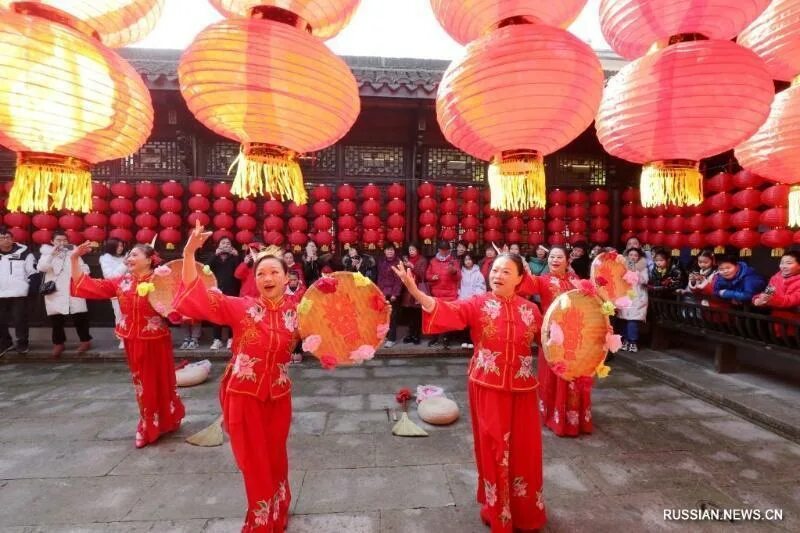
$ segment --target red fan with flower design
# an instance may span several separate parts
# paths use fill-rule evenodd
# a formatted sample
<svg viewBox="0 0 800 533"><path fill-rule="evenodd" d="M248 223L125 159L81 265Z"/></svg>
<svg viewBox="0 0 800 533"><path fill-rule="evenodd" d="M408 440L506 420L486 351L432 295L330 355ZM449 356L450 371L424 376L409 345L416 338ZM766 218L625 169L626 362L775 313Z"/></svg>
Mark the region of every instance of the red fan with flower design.
<svg viewBox="0 0 800 533"><path fill-rule="evenodd" d="M303 339L303 350L310 353L319 359L323 367L330 368L340 365L346 366L360 364L365 360L372 359L376 350L383 342L388 331L391 308L378 287L360 273L335 272L316 281L307 291L297 308L300 334Z"/></svg>
<svg viewBox="0 0 800 533"><path fill-rule="evenodd" d="M176 324L181 322L183 318L174 308L173 301L181 282L183 259L177 259L157 267L151 280L155 288L148 295L148 300L157 313L168 319L171 323ZM217 287L217 279L206 265L195 262L198 275L206 288Z"/></svg>
<svg viewBox="0 0 800 533"><path fill-rule="evenodd" d="M599 296L580 290L572 290L560 295L548 309L543 320L542 335L542 346L545 358L554 373L564 380L571 381L577 378L590 377L595 374L604 378L609 369L603 365L607 352L618 350L621 343L619 336L613 334L607 311L608 307Z"/></svg>

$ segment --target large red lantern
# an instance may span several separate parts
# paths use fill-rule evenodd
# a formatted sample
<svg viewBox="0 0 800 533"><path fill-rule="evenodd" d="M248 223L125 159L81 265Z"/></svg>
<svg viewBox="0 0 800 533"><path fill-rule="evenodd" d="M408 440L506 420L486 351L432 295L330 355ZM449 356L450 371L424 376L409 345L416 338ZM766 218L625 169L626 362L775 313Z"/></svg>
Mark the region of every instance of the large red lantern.
<svg viewBox="0 0 800 533"><path fill-rule="evenodd" d="M189 108L199 121L216 133L243 143L232 191L239 196L248 197L267 193L303 204L308 200L297 155L322 149L336 142L350 129L359 113L360 104L356 80L346 63L332 53L314 33L327 36L326 29L313 26L316 21L336 20L343 25L357 2L327 2L325 7L302 1L282 2L279 7L261 6L262 2L243 2L219 0L218 5L226 4L237 9L222 8L223 13L243 15L250 17L225 20L206 27L183 54L178 69L180 88Z"/></svg>
<svg viewBox="0 0 800 533"><path fill-rule="evenodd" d="M488 174L491 191L491 204L494 209L518 211L545 206L544 156L564 146L579 135L591 124L600 99L604 80L600 62L590 47L563 29L549 25L549 21L565 22L575 15L582 2L560 2L550 5L540 2L488 2L484 8L464 2L441 0L431 3L436 15L447 31L463 37L474 37L463 56L450 64L442 79L437 96L437 118L444 136L454 145L477 158L491 162ZM547 17L556 12L570 16ZM475 29L461 33L467 26Z"/></svg>
<svg viewBox="0 0 800 533"><path fill-rule="evenodd" d="M763 245L772 249L771 255L774 257L781 257L786 249L793 243L794 232L784 228L780 229L772 229L761 234L761 242Z"/></svg>
<svg viewBox="0 0 800 533"><path fill-rule="evenodd" d="M333 242L333 235L328 231L318 231L313 235L313 240L318 247L324 252L328 252Z"/></svg>
<svg viewBox="0 0 800 533"><path fill-rule="evenodd" d="M625 66L607 85L596 123L598 138L608 152L618 157L644 165L640 186L642 205L699 205L702 201L702 176L698 169L700 159L731 149L754 133L767 117L773 91L772 81L763 62L754 54L729 40L754 19L767 6L768 0L689 0L678 2L639 0L603 0L600 10L601 26L607 41L622 56L630 59L639 58ZM718 82L730 76L748 82L739 84ZM736 127L731 127L730 116L737 116Z"/></svg>
<svg viewBox="0 0 800 533"><path fill-rule="evenodd" d="M729 240L729 244L740 250L740 256L748 256L752 255L752 249L760 243L760 235L757 231L750 229L742 229L732 234Z"/></svg>
<svg viewBox="0 0 800 533"><path fill-rule="evenodd" d="M419 235L422 240L424 244L431 244L433 239L436 237L436 228L431 225L427 225L419 227Z"/></svg>
<svg viewBox="0 0 800 533"><path fill-rule="evenodd" d="M723 253L729 242L731 234L729 231L722 229L718 229L705 234L705 242L709 245L714 247L714 253Z"/></svg>
<svg viewBox="0 0 800 533"><path fill-rule="evenodd" d="M17 2L1 0L3 14L0 20L0 46L4 54L3 66L0 70L0 144L18 153L14 185L8 197L8 209L29 212L63 208L81 212L90 211L92 193L90 167L99 162L124 157L133 153L147 140L153 124L153 108L149 93L141 78L132 66L98 40L105 38L108 44L118 46L145 33L148 25L139 26L143 19L159 14L161 1L150 15L155 0L123 3L95 2Z"/></svg>
<svg viewBox="0 0 800 533"><path fill-rule="evenodd" d="M292 250L296 253L302 250L303 247L307 244L308 240L308 235L302 231L290 231L288 238L289 244L292 245Z"/></svg>

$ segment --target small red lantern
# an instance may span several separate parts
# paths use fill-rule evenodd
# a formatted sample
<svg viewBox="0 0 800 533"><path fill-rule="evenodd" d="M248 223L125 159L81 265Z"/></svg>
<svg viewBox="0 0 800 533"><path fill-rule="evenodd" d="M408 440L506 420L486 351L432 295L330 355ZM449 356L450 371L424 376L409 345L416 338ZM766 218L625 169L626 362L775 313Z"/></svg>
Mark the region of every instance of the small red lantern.
<svg viewBox="0 0 800 533"><path fill-rule="evenodd" d="M760 216L760 222L765 225L771 228L778 228L787 227L789 219L788 214L788 209L784 207L774 207L764 211Z"/></svg>
<svg viewBox="0 0 800 533"><path fill-rule="evenodd" d="M284 211L283 205L280 201L276 200L268 200L263 204L262 212L267 216L274 216L279 217L283 215Z"/></svg>
<svg viewBox="0 0 800 533"><path fill-rule="evenodd" d="M288 227L291 232L306 232L308 229L308 221L304 217L300 216L291 216L288 221Z"/></svg>
<svg viewBox="0 0 800 533"><path fill-rule="evenodd" d="M346 215L355 215L357 211L357 205L351 200L341 200L337 205L337 212L339 216Z"/></svg>
<svg viewBox="0 0 800 533"><path fill-rule="evenodd" d="M207 197L211 195L212 189L210 185L204 180L197 179L190 182L188 190L191 195Z"/></svg>
<svg viewBox="0 0 800 533"><path fill-rule="evenodd" d="M331 188L326 185L322 184L315 187L311 192L311 197L317 202L325 201L326 202L330 202L333 197L333 192Z"/></svg>
<svg viewBox="0 0 800 533"><path fill-rule="evenodd" d="M585 238L584 234L587 232L588 226L585 221L577 219L568 222L568 228L571 233L578 234L582 234L580 236Z"/></svg>
<svg viewBox="0 0 800 533"><path fill-rule="evenodd" d="M541 232L529 232L527 241L530 246L537 246L545 242L545 235Z"/></svg>
<svg viewBox="0 0 800 533"><path fill-rule="evenodd" d="M603 204L607 203L609 199L609 194L607 190L601 189L594 189L589 195L589 202L596 204Z"/></svg>
<svg viewBox="0 0 800 533"><path fill-rule="evenodd" d="M550 218L565 218L567 215L567 209L565 205L556 204L552 206L547 209L547 216Z"/></svg>
<svg viewBox="0 0 800 533"><path fill-rule="evenodd" d="M568 195L568 203L573 204L583 204L589 201L589 195L585 192L581 190L572 190Z"/></svg>
<svg viewBox="0 0 800 533"><path fill-rule="evenodd" d="M355 200L357 196L357 192L355 188L351 185L347 184L343 184L338 187L337 192L337 198L340 200Z"/></svg>
<svg viewBox="0 0 800 533"><path fill-rule="evenodd" d="M110 189L104 184L93 180L92 185L92 197L107 198L110 194Z"/></svg>
<svg viewBox="0 0 800 533"><path fill-rule="evenodd" d="M254 237L254 233L251 231L246 229L242 229L235 234L234 239L236 242L242 245L245 245L253 242Z"/></svg>
<svg viewBox="0 0 800 533"><path fill-rule="evenodd" d="M53 231L46 229L38 229L32 233L31 238L33 242L38 245L48 244L52 242L53 236Z"/></svg>
<svg viewBox="0 0 800 533"><path fill-rule="evenodd" d="M218 182L214 184L212 193L215 198L232 198L231 188L231 184L226 182Z"/></svg>
<svg viewBox="0 0 800 533"><path fill-rule="evenodd" d="M339 231L338 236L337 236L340 243L344 245L346 249L347 248L356 241L357 237L356 233L351 229L344 229ZM434 234L435 236L435 229Z"/></svg>
<svg viewBox="0 0 800 533"><path fill-rule="evenodd" d="M406 206L404 201L396 198L391 200L387 204L387 211L390 213L405 213Z"/></svg>
<svg viewBox="0 0 800 533"><path fill-rule="evenodd" d="M437 206L437 201L430 197L425 197L419 200L419 211L435 211Z"/></svg>
<svg viewBox="0 0 800 533"><path fill-rule="evenodd" d="M32 217L32 225L38 229L51 230L58 228L59 222L58 218L51 214L47 213L39 213Z"/></svg>
<svg viewBox="0 0 800 533"><path fill-rule="evenodd" d="M469 215L461 219L461 227L465 229L473 229L473 230L478 228L480 224L478 218L474 216Z"/></svg>
<svg viewBox="0 0 800 533"><path fill-rule="evenodd" d="M257 205L254 201L247 199L241 199L236 204L236 210L239 214L246 215L255 215L257 211Z"/></svg>
<svg viewBox="0 0 800 533"><path fill-rule="evenodd" d="M268 232L281 232L284 227L284 221L281 217L273 215L269 215L264 221L264 230Z"/></svg>
<svg viewBox="0 0 800 533"><path fill-rule="evenodd" d="M109 207L108 201L100 197L96 196L92 198L92 205L91 210L97 212L104 212L108 211Z"/></svg>
<svg viewBox="0 0 800 533"><path fill-rule="evenodd" d="M458 191L456 187L451 184L447 184L441 188L440 193L440 198L443 200L456 199L458 195Z"/></svg>
<svg viewBox="0 0 800 533"><path fill-rule="evenodd" d="M176 213L181 212L183 207L182 202L178 199L174 197L165 197L160 201L159 206L164 213L169 212Z"/></svg>
<svg viewBox="0 0 800 533"><path fill-rule="evenodd" d="M417 193L420 198L431 197L435 196L436 190L434 185L429 182L422 182L417 189Z"/></svg>
<svg viewBox="0 0 800 533"><path fill-rule="evenodd" d="M484 229L489 230L499 230L502 225L502 220L497 216L493 215L485 218L483 223Z"/></svg>
<svg viewBox="0 0 800 533"><path fill-rule="evenodd" d="M387 239L391 242L397 246L401 245L404 239L405 235L403 230L399 228L390 228L387 233Z"/></svg>
<svg viewBox="0 0 800 533"><path fill-rule="evenodd" d="M379 187L371 183L363 187L361 195L362 200L367 200L374 199L381 200L381 192Z"/></svg>
<svg viewBox="0 0 800 533"><path fill-rule="evenodd" d="M381 209L381 205L379 201L374 199L368 199L362 203L361 209L363 213L368 214L373 214L377 215Z"/></svg>
<svg viewBox="0 0 800 533"><path fill-rule="evenodd" d="M547 222L547 229L549 233L558 233L563 232L566 228L566 222L562 219L552 219Z"/></svg>
<svg viewBox="0 0 800 533"><path fill-rule="evenodd" d="M112 195L116 197L129 198L133 198L135 190L134 186L131 184L123 181L121 182L116 182L111 184L110 189Z"/></svg>
<svg viewBox="0 0 800 533"><path fill-rule="evenodd" d="M560 189L553 189L547 196L549 203L554 204L563 204L567 203L568 198L568 194L564 191Z"/></svg>
<svg viewBox="0 0 800 533"><path fill-rule="evenodd" d="M405 217L401 214L393 213L388 216L386 223L387 227L394 228L403 228L405 224Z"/></svg>
<svg viewBox="0 0 800 533"><path fill-rule="evenodd" d="M147 244L151 243L156 236L157 235L156 231L150 228L143 228L136 232L136 242L143 244Z"/></svg>
<svg viewBox="0 0 800 533"><path fill-rule="evenodd" d="M234 225L234 219L230 214L223 212L218 214L214 216L213 221L213 225L218 228L230 230Z"/></svg>
<svg viewBox="0 0 800 533"><path fill-rule="evenodd" d="M495 229L486 229L483 235L483 239L485 243L502 243L502 235L499 230Z"/></svg>
<svg viewBox="0 0 800 533"><path fill-rule="evenodd" d="M270 232L265 232L263 236L265 244L270 245L281 246L284 241L284 237L281 232L273 231L268 231Z"/></svg>
<svg viewBox="0 0 800 533"><path fill-rule="evenodd" d="M298 204L294 201L290 201L287 205L287 210L290 215L298 217L303 217L307 216L308 212L308 208L307 204Z"/></svg>
<svg viewBox="0 0 800 533"><path fill-rule="evenodd" d="M752 255L752 249L760 243L760 235L757 231L750 229L742 229L732 234L729 240L729 244L740 250L740 256L748 256Z"/></svg>
<svg viewBox="0 0 800 533"><path fill-rule="evenodd" d="M234 234L230 230L226 229L218 229L212 234L212 238L214 242L219 242L219 240L223 238L227 238L234 241Z"/></svg>
<svg viewBox="0 0 800 533"><path fill-rule="evenodd" d="M208 198L201 196L193 196L188 200L187 205L191 211L199 211L204 212L210 210L211 204Z"/></svg>
<svg viewBox="0 0 800 533"><path fill-rule="evenodd" d="M596 217L607 217L610 213L610 209L608 205L602 204L593 204L589 209L589 215ZM623 206L623 215L624 213L624 208L627 206Z"/></svg>
<svg viewBox="0 0 800 533"><path fill-rule="evenodd" d="M155 198L159 196L159 188L156 184L149 181L143 181L137 183L135 187L136 195L139 197L148 197Z"/></svg>
<svg viewBox="0 0 800 533"><path fill-rule="evenodd" d="M474 216L478 215L479 211L479 205L475 202L467 202L462 205L461 212L465 215Z"/></svg>
<svg viewBox="0 0 800 533"><path fill-rule="evenodd" d="M631 231L639 229L644 229L637 227L637 219L632 217L628 217L621 220L621 226L624 231Z"/></svg>
<svg viewBox="0 0 800 533"><path fill-rule="evenodd" d="M705 240L707 244L714 247L714 253L723 253L730 240L730 232L722 229L718 229L705 234Z"/></svg>
<svg viewBox="0 0 800 533"><path fill-rule="evenodd" d="M135 218L135 223L138 227L143 228L156 228L158 225L158 218L154 215L150 213L139 213Z"/></svg>
<svg viewBox="0 0 800 533"><path fill-rule="evenodd" d="M521 236L520 232L511 230L513 231L507 231L505 235L505 239L507 244L517 244L521 242Z"/></svg>
<svg viewBox="0 0 800 533"><path fill-rule="evenodd" d="M477 243L478 237L478 233L476 229L467 229L461 234L461 239L468 244L470 248Z"/></svg>
<svg viewBox="0 0 800 533"><path fill-rule="evenodd" d="M366 229L371 229L376 230L381 227L382 223L381 219L377 215L371 214L366 214L362 219L362 226Z"/></svg>
<svg viewBox="0 0 800 533"><path fill-rule="evenodd" d="M247 214L237 215L235 222L236 227L241 230L246 230L250 231L255 229L257 227L257 223L256 219L252 216Z"/></svg>
<svg viewBox="0 0 800 533"><path fill-rule="evenodd" d="M357 226L357 222L356 218L351 215L346 215L338 217L337 222L339 229L345 229L354 230Z"/></svg>
<svg viewBox="0 0 800 533"><path fill-rule="evenodd" d="M601 229L595 229L590 235L591 241L597 244L607 244L610 240L610 236L608 232Z"/></svg>
<svg viewBox="0 0 800 533"><path fill-rule="evenodd" d="M434 226L430 225L426 225L419 228L419 235L421 239L423 239L424 244L431 244L436 235L436 230Z"/></svg>
<svg viewBox="0 0 800 533"><path fill-rule="evenodd" d="M461 191L461 199L465 202L477 202L480 196L479 192L474 186L469 186Z"/></svg>
<svg viewBox="0 0 800 533"><path fill-rule="evenodd" d="M110 225L116 228L129 228L133 226L134 220L129 214L117 212L112 214L109 219Z"/></svg>
<svg viewBox="0 0 800 533"><path fill-rule="evenodd" d="M128 243L132 242L133 238L133 234L130 230L126 228L119 227L111 230L108 236L112 238L118 239L124 243Z"/></svg>
<svg viewBox="0 0 800 533"><path fill-rule="evenodd" d="M731 225L739 229L757 228L759 226L761 215L759 211L752 209L743 209L745 210L734 212L730 218Z"/></svg>
<svg viewBox="0 0 800 533"><path fill-rule="evenodd" d="M333 212L333 208L332 204L324 200L315 202L312 206L312 211L315 216L325 216L329 217Z"/></svg>
<svg viewBox="0 0 800 533"><path fill-rule="evenodd" d="M59 224L62 229L67 230L71 229L76 231L82 229L84 224L82 218L75 214L71 213L63 215L59 218ZM29 224L25 224L26 227Z"/></svg>
<svg viewBox="0 0 800 533"><path fill-rule="evenodd" d="M187 222L188 226L193 228L196 224L198 220L203 227L208 227L211 219L205 212L195 211L187 216Z"/></svg>
<svg viewBox="0 0 800 533"><path fill-rule="evenodd" d="M733 205L738 209L754 209L760 206L761 202L761 192L753 188L742 190L734 194L732 200Z"/></svg>
<svg viewBox="0 0 800 533"><path fill-rule="evenodd" d="M152 197L141 197L136 200L134 205L136 209L139 213L158 213L158 203L156 199Z"/></svg>
<svg viewBox="0 0 800 533"><path fill-rule="evenodd" d="M611 226L609 219L605 218L593 218L590 222L589 228L594 231L601 230L606 230Z"/></svg>
<svg viewBox="0 0 800 533"><path fill-rule="evenodd" d="M166 249L174 249L174 247L180 243L181 239L181 234L179 230L173 227L169 227L162 229L159 233L159 240L166 244Z"/></svg>
<svg viewBox="0 0 800 533"><path fill-rule="evenodd" d="M173 197L182 198L184 191L183 186L179 183L173 180L171 180L161 185L161 193L166 197Z"/></svg>
<svg viewBox="0 0 800 533"><path fill-rule="evenodd" d="M545 224L543 220L538 218L534 218L529 220L527 224L527 228L529 232L534 233L539 232L543 232L545 228Z"/></svg>
<svg viewBox="0 0 800 533"><path fill-rule="evenodd" d="M704 182L704 188L706 192L717 193L729 191L733 186L734 182L734 177L732 174L723 171L716 174Z"/></svg>
<svg viewBox="0 0 800 533"><path fill-rule="evenodd" d="M406 193L406 189L402 184L398 183L393 183L387 188L387 193L388 197L392 199L397 198L401 199L405 198Z"/></svg>
<svg viewBox="0 0 800 533"><path fill-rule="evenodd" d="M216 213L220 213L229 214L234 211L234 203L231 199L227 198L217 198L213 203L213 208Z"/></svg>
<svg viewBox="0 0 800 533"><path fill-rule="evenodd" d="M794 232L785 228L766 230L766 232L761 235L761 242L763 245L772 249L771 253L772 257L781 257L786 249L793 244Z"/></svg>
<svg viewBox="0 0 800 533"><path fill-rule="evenodd" d="M363 232L362 238L368 249L373 250L375 249L378 242L379 242L380 238L378 231L373 229L365 229Z"/></svg>
<svg viewBox="0 0 800 533"><path fill-rule="evenodd" d="M84 223L88 226L106 226L108 222L108 218L105 214L101 213L94 212L90 212L83 217ZM33 222L36 227L36 218L35 216Z"/></svg>
<svg viewBox="0 0 800 533"><path fill-rule="evenodd" d="M563 234L559 233L553 233L548 236L548 242L552 247L557 245L562 246L566 244L566 240Z"/></svg>
<svg viewBox="0 0 800 533"><path fill-rule="evenodd" d="M111 210L116 212L127 213L131 213L134 209L134 204L129 198L118 197L111 200L109 205Z"/></svg>
<svg viewBox="0 0 800 533"><path fill-rule="evenodd" d="M428 211L419 214L419 221L421 225L435 225L437 222L437 218L434 212Z"/></svg>
<svg viewBox="0 0 800 533"><path fill-rule="evenodd" d="M321 216L314 219L313 226L317 232L328 232L333 226L333 222L331 218L326 216Z"/></svg>
<svg viewBox="0 0 800 533"><path fill-rule="evenodd" d="M319 231L313 235L313 239L315 243L324 252L329 251L331 246L333 242L333 237L331 233L327 231Z"/></svg>
<svg viewBox="0 0 800 533"><path fill-rule="evenodd" d="M789 204L789 198L790 186L782 184L778 184L766 188L762 193L761 200L763 204L774 207L787 207Z"/></svg>

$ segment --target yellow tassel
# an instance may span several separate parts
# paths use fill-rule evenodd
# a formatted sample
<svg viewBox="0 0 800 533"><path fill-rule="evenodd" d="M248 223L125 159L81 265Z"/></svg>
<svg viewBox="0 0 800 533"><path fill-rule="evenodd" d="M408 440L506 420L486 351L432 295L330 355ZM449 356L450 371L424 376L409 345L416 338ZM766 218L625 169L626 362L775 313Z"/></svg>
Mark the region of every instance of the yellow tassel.
<svg viewBox="0 0 800 533"><path fill-rule="evenodd" d="M714 248L714 253L717 254L721 254L725 252L725 247L721 246L718 246Z"/></svg>
<svg viewBox="0 0 800 533"><path fill-rule="evenodd" d="M784 253L785 250L782 248L773 248L771 252L771 256L774 257L782 257Z"/></svg>
<svg viewBox="0 0 800 533"><path fill-rule="evenodd" d="M789 197L789 225L792 227L796 227L800 226L800 185L793 185L790 190Z"/></svg>
<svg viewBox="0 0 800 533"><path fill-rule="evenodd" d="M12 212L19 211L27 213L39 211L44 212L60 210L88 213L92 205L92 183L88 163L70 157L45 154L19 153L14 182L8 198L8 210Z"/></svg>
<svg viewBox="0 0 800 533"><path fill-rule="evenodd" d="M680 250L678 249L672 249L671 251L671 255L672 257L676 257L680 256Z"/></svg>
<svg viewBox="0 0 800 533"><path fill-rule="evenodd" d="M701 249L696 248L692 248L690 253L691 253L692 256L695 256L699 254L700 250Z"/></svg>
<svg viewBox="0 0 800 533"><path fill-rule="evenodd" d="M752 250L749 248L744 248L740 250L740 254L738 254L742 257L750 257L752 254Z"/></svg>
<svg viewBox="0 0 800 533"><path fill-rule="evenodd" d="M653 161L643 166L640 183L640 194L642 207L652 207L669 205L684 206L691 206L700 205L703 201L703 177L696 162L684 160Z"/></svg>
<svg viewBox="0 0 800 533"><path fill-rule="evenodd" d="M304 184L301 170L294 153L277 147L252 143L244 147L232 164L229 170L229 175L236 166L236 174L230 191L235 195L244 198L270 195L278 197L282 200L291 200L300 205L307 203L307 194Z"/></svg>
<svg viewBox="0 0 800 533"><path fill-rule="evenodd" d="M503 211L523 211L534 207L544 208L546 200L546 193L544 163L541 155L534 151L520 151L508 152L493 160L488 169L488 177L491 193L491 209Z"/></svg>

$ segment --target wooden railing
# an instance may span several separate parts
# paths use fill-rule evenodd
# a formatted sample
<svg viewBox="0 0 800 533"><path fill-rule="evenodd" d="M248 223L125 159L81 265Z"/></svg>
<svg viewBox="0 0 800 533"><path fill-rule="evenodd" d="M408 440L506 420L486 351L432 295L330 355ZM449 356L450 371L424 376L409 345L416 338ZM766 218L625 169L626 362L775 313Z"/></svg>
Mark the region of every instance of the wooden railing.
<svg viewBox="0 0 800 533"><path fill-rule="evenodd" d="M686 300L679 296L665 297L651 293L649 301L649 319L657 326L672 330L686 329L688 333L697 333L735 344L776 348L795 352L800 356L800 321L770 316L768 309L756 308L749 306L733 307L725 300L703 297L711 305L704 305L694 299Z"/></svg>

